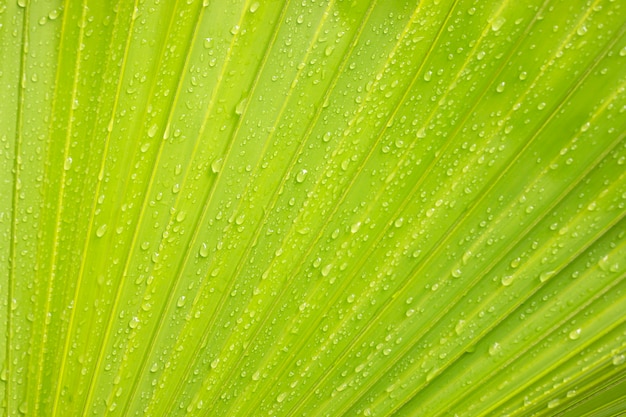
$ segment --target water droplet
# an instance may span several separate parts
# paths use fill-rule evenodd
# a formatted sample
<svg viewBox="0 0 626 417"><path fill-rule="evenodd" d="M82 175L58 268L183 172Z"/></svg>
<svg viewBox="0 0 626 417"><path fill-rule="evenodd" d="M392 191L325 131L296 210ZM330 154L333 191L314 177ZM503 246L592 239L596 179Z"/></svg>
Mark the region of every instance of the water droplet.
<svg viewBox="0 0 626 417"><path fill-rule="evenodd" d="M619 365L624 364L626 361L626 355L622 354L617 355L613 356L612 360L612 364L616 366Z"/></svg>
<svg viewBox="0 0 626 417"><path fill-rule="evenodd" d="M505 82L503 81L496 87L496 91L499 93L502 93L504 91L505 87Z"/></svg>
<svg viewBox="0 0 626 417"><path fill-rule="evenodd" d="M457 278L458 278L462 275L462 271L461 270L457 268L458 269L454 269L451 273L452 277Z"/></svg>
<svg viewBox="0 0 626 417"><path fill-rule="evenodd" d="M506 21L506 20L504 17L500 16L493 20L491 26L491 27L493 31L499 31Z"/></svg>
<svg viewBox="0 0 626 417"><path fill-rule="evenodd" d="M181 307L185 305L186 301L186 297L183 295L184 296L180 296L176 304L177 304L178 307Z"/></svg>
<svg viewBox="0 0 626 417"><path fill-rule="evenodd" d="M176 217L176 221L179 222L185 221L184 220L186 216L186 212L184 211L179 211L179 212Z"/></svg>
<svg viewBox="0 0 626 417"><path fill-rule="evenodd" d="M455 333L458 335L460 335L465 327L466 321L462 319L460 320L459 320L455 327Z"/></svg>
<svg viewBox="0 0 626 417"><path fill-rule="evenodd" d="M236 25L232 27L230 31L231 34L234 35L238 34L240 30L240 26L238 25Z"/></svg>
<svg viewBox="0 0 626 417"><path fill-rule="evenodd" d="M157 124L153 124L149 129L147 133L150 138L154 137L158 129L158 125Z"/></svg>
<svg viewBox="0 0 626 417"><path fill-rule="evenodd" d="M142 153L144 153L149 149L150 145L150 144L151 143L147 142L143 144L140 149Z"/></svg>
<svg viewBox="0 0 626 417"><path fill-rule="evenodd" d="M569 338L572 340L576 340L580 338L581 333L581 329L579 327L578 329L572 330L569 334Z"/></svg>
<svg viewBox="0 0 626 417"><path fill-rule="evenodd" d="M208 257L209 251L208 247L206 243L202 243L199 250L199 255L204 258Z"/></svg>
<svg viewBox="0 0 626 417"><path fill-rule="evenodd" d="M432 76L432 71L428 71L424 74L423 79L427 82L431 80Z"/></svg>
<svg viewBox="0 0 626 417"><path fill-rule="evenodd" d="M524 80L526 80L527 76L527 72L523 71L519 74L519 79L523 81Z"/></svg>
<svg viewBox="0 0 626 417"><path fill-rule="evenodd" d="M626 56L626 46L624 47L620 50L619 55L623 57Z"/></svg>
<svg viewBox="0 0 626 417"><path fill-rule="evenodd" d="M212 172L216 174L220 172L223 163L223 159L221 158L214 160L211 164L211 168Z"/></svg>
<svg viewBox="0 0 626 417"><path fill-rule="evenodd" d="M101 237L105 234L107 229L107 225L106 224L102 224L96 231L96 235L97 237Z"/></svg>
<svg viewBox="0 0 626 417"><path fill-rule="evenodd" d="M490 356L493 356L497 354L501 351L501 345L497 342L495 342L489 347L488 352Z"/></svg>
<svg viewBox="0 0 626 417"><path fill-rule="evenodd" d="M71 157L69 157L65 159L64 163L64 167L63 167L66 171L70 169L72 165L72 161L73 162Z"/></svg>
<svg viewBox="0 0 626 417"><path fill-rule="evenodd" d="M579 27L576 32L579 36L582 36L587 33L587 27L584 25L583 25Z"/></svg>
<svg viewBox="0 0 626 417"><path fill-rule="evenodd" d="M133 329L137 328L140 322L139 318L135 316L129 321L129 326L132 330Z"/></svg>
<svg viewBox="0 0 626 417"><path fill-rule="evenodd" d="M50 20L54 20L58 17L59 13L58 10L54 9L55 10L50 11L48 15L48 17Z"/></svg>
<svg viewBox="0 0 626 417"><path fill-rule="evenodd" d="M350 229L351 233L357 233L360 228L362 223L361 222L357 222L352 225Z"/></svg>
<svg viewBox="0 0 626 417"><path fill-rule="evenodd" d="M558 399L554 399L549 401L547 407L550 409L555 408L560 405L560 400Z"/></svg>
<svg viewBox="0 0 626 417"><path fill-rule="evenodd" d="M507 276L503 276L501 280L501 284L504 286L508 286L512 283L514 279L514 275L505 275Z"/></svg>
<svg viewBox="0 0 626 417"><path fill-rule="evenodd" d="M250 13L255 13L258 9L260 5L258 1L256 1L251 5L249 9Z"/></svg>
<svg viewBox="0 0 626 417"><path fill-rule="evenodd" d="M296 182L301 183L302 183L305 181L308 171L305 169L303 169L297 173L296 178Z"/></svg>
<svg viewBox="0 0 626 417"><path fill-rule="evenodd" d="M287 396L287 393L285 392L283 392L277 396L276 401L280 403L284 401Z"/></svg>
<svg viewBox="0 0 626 417"><path fill-rule="evenodd" d="M546 281L555 274L555 271L546 271L542 273L541 273L539 277L541 283Z"/></svg>
<svg viewBox="0 0 626 417"><path fill-rule="evenodd" d="M246 97L242 99L241 100L237 105L235 109L235 113L240 116L243 115L244 111L245 111L248 100L248 98Z"/></svg>

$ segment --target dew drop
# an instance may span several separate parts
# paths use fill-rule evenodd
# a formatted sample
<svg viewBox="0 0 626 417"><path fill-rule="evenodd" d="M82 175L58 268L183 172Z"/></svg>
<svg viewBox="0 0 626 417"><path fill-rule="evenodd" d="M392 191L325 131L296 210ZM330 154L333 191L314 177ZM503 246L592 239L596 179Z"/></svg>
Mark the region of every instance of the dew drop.
<svg viewBox="0 0 626 417"><path fill-rule="evenodd" d="M140 321L138 317L134 316L129 322L129 327L132 329L134 329L138 327Z"/></svg>
<svg viewBox="0 0 626 417"><path fill-rule="evenodd" d="M186 297L183 295L184 296L180 296L177 302L177 306L180 307L184 306L186 302Z"/></svg>
<svg viewBox="0 0 626 417"><path fill-rule="evenodd" d="M303 183L305 180L307 176L308 172L306 169L302 169L304 170L299 171L296 176L296 182L301 183Z"/></svg>
<svg viewBox="0 0 626 417"><path fill-rule="evenodd" d="M560 400L558 399L554 399L550 401L549 400L547 407L550 409L558 407L560 404Z"/></svg>
<svg viewBox="0 0 626 417"><path fill-rule="evenodd" d="M73 162L71 157L69 157L65 159L63 168L67 171L71 168Z"/></svg>
<svg viewBox="0 0 626 417"><path fill-rule="evenodd" d="M505 82L501 82L496 88L496 90L498 93L502 93L504 91L505 87Z"/></svg>
<svg viewBox="0 0 626 417"><path fill-rule="evenodd" d="M490 356L493 356L497 354L501 351L501 345L497 342L495 342L489 347L488 352Z"/></svg>
<svg viewBox="0 0 626 417"><path fill-rule="evenodd" d="M501 284L504 286L508 286L513 282L514 278L514 276L512 275L505 275L507 276L503 276L501 280Z"/></svg>
<svg viewBox="0 0 626 417"><path fill-rule="evenodd" d="M249 9L250 13L255 13L258 9L260 5L258 1L252 4Z"/></svg>
<svg viewBox="0 0 626 417"><path fill-rule="evenodd" d="M216 174L220 172L223 163L223 159L221 158L214 160L211 164L211 168L212 172Z"/></svg>
<svg viewBox="0 0 626 417"><path fill-rule="evenodd" d="M157 131L158 127L158 125L157 124L153 124L149 129L147 133L150 138L154 137Z"/></svg>
<svg viewBox="0 0 626 417"><path fill-rule="evenodd" d="M491 29L494 31L499 31L506 21L506 20L504 17L500 16L493 21L491 25Z"/></svg>
<svg viewBox="0 0 626 417"><path fill-rule="evenodd" d="M96 235L97 237L101 237L105 234L107 229L107 225L106 224L102 224L96 231Z"/></svg>
<svg viewBox="0 0 626 417"><path fill-rule="evenodd" d="M569 334L569 339L574 340L576 340L580 338L581 333L581 329L579 327L578 329L572 330Z"/></svg>
<svg viewBox="0 0 626 417"><path fill-rule="evenodd" d="M248 100L247 96L246 98L243 98L237 105L235 109L235 113L240 116L243 115L244 111L245 111Z"/></svg>
<svg viewBox="0 0 626 417"><path fill-rule="evenodd" d="M206 243L202 243L200 247L199 252L200 257L204 258L208 257L209 251L208 247Z"/></svg>

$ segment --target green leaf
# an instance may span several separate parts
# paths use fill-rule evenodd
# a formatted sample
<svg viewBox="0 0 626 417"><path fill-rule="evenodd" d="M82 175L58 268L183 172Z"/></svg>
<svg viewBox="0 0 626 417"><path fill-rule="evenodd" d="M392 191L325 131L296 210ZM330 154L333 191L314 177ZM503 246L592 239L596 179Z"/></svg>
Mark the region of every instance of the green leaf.
<svg viewBox="0 0 626 417"><path fill-rule="evenodd" d="M0 411L6 416L261 416L441 416L614 416L626 411L626 5L617 0L534 0L314 1L194 0L182 1L10 0L0 3L0 291L1 297Z"/></svg>

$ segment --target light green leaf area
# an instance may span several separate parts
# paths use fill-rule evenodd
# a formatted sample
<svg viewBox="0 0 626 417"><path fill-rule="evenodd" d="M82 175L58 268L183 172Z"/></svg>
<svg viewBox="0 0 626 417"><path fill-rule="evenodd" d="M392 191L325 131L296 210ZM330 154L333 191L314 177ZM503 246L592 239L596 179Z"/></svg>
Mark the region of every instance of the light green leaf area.
<svg viewBox="0 0 626 417"><path fill-rule="evenodd" d="M626 411L626 4L619 0L297 0L9 0L0 2L0 333L0 413L4 416L614 416Z"/></svg>

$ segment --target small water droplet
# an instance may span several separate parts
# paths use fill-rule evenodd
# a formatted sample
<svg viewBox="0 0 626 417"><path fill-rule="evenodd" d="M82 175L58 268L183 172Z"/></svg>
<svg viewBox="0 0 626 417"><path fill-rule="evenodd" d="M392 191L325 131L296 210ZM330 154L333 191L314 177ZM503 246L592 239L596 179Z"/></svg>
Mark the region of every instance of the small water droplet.
<svg viewBox="0 0 626 417"><path fill-rule="evenodd" d="M296 182L301 183L303 183L305 180L307 176L308 172L306 169L303 169L297 173L296 178Z"/></svg>
<svg viewBox="0 0 626 417"><path fill-rule="evenodd" d="M541 283L546 281L555 274L555 271L546 271L542 273L541 273L539 277Z"/></svg>
<svg viewBox="0 0 626 417"><path fill-rule="evenodd" d="M504 17L500 16L498 17L492 21L491 28L494 31L499 31L506 21L506 20Z"/></svg>
<svg viewBox="0 0 626 417"><path fill-rule="evenodd" d="M222 158L218 158L211 163L211 168L212 172L216 174L220 172L223 163L223 159Z"/></svg>
<svg viewBox="0 0 626 417"><path fill-rule="evenodd" d="M490 356L494 356L500 352L501 350L501 345L497 342L495 342L489 347L488 352Z"/></svg>
<svg viewBox="0 0 626 417"><path fill-rule="evenodd" d="M578 329L572 330L569 334L569 338L572 340L576 340L580 338L581 333L581 329L579 327Z"/></svg>
<svg viewBox="0 0 626 417"><path fill-rule="evenodd" d="M503 81L496 87L496 91L499 93L502 93L504 91L506 83Z"/></svg>
<svg viewBox="0 0 626 417"><path fill-rule="evenodd" d="M71 157L69 157L65 159L64 164L64 170L66 170L66 171L70 169L72 165L72 161L73 162Z"/></svg>
<svg viewBox="0 0 626 417"><path fill-rule="evenodd" d="M96 235L97 237L101 237L105 234L107 229L107 225L106 224L102 224L96 231Z"/></svg>
<svg viewBox="0 0 626 417"><path fill-rule="evenodd" d="M158 129L158 125L157 124L153 124L149 129L147 133L150 138L154 137Z"/></svg>
<svg viewBox="0 0 626 417"><path fill-rule="evenodd" d="M176 304L177 304L178 307L181 307L185 305L186 301L186 297L183 295L184 296L180 296Z"/></svg>
<svg viewBox="0 0 626 417"><path fill-rule="evenodd" d="M199 255L204 258L208 257L209 251L208 247L206 243L202 243L199 250Z"/></svg>
<svg viewBox="0 0 626 417"><path fill-rule="evenodd" d="M560 405L560 400L558 399L554 399L549 401L547 407L550 409L555 408Z"/></svg>
<svg viewBox="0 0 626 417"><path fill-rule="evenodd" d="M137 328L140 322L139 318L135 316L129 321L129 326L132 330L133 329Z"/></svg>
<svg viewBox="0 0 626 417"><path fill-rule="evenodd" d="M237 105L235 109L235 113L240 116L243 115L244 111L245 111L248 100L247 96L246 98L241 99L240 101Z"/></svg>
<svg viewBox="0 0 626 417"><path fill-rule="evenodd" d="M258 9L260 5L258 1L256 1L251 5L249 9L250 13L255 13Z"/></svg>
<svg viewBox="0 0 626 417"><path fill-rule="evenodd" d="M501 280L501 284L504 286L508 286L512 283L514 279L514 275L505 275L507 276L503 276Z"/></svg>

